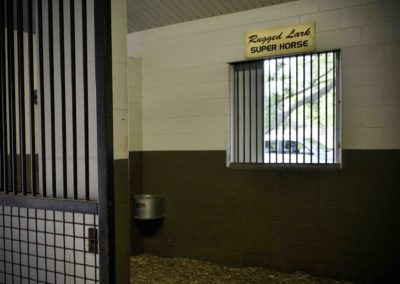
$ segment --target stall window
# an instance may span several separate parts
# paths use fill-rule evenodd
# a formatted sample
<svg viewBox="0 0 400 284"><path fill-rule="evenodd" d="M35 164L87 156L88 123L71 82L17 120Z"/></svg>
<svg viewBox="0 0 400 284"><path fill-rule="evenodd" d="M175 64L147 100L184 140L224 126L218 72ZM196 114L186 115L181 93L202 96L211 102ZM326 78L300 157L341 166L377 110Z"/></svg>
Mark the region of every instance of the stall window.
<svg viewBox="0 0 400 284"><path fill-rule="evenodd" d="M340 51L330 51L309 54L293 55L231 64L231 86L228 164L262 164L339 165L341 160L340 139L340 112L339 73Z"/></svg>

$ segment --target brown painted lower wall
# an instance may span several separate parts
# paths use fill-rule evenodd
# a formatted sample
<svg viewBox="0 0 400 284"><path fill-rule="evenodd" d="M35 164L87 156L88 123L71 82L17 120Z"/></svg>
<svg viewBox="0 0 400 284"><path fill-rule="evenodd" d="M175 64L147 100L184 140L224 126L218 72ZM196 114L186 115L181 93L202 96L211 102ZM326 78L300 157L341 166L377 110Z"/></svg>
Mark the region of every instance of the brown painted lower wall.
<svg viewBox="0 0 400 284"><path fill-rule="evenodd" d="M130 152L129 157L129 166L130 184L130 188L131 196L133 199L135 195L143 193L143 152ZM131 253L132 255L136 255L144 252L144 247L142 234L140 232L138 226L137 228L138 223L132 218L131 235L132 236ZM131 217L134 213L133 211Z"/></svg>
<svg viewBox="0 0 400 284"><path fill-rule="evenodd" d="M129 187L129 159L120 159L118 160L114 160L114 169L115 215L115 238L116 260L116 283L121 284L130 283L130 253L131 247L131 227L132 221L130 217L131 215L131 203Z"/></svg>
<svg viewBox="0 0 400 284"><path fill-rule="evenodd" d="M225 151L192 151L132 152L130 158L130 176L135 175L130 191L160 194L166 198L166 216L162 224L151 224L152 231L147 230L145 235L135 234L133 245L144 242L144 251L162 256L173 257L187 257L236 266L264 266L286 271L300 270L337 279L348 279L358 282L380 282L394 276L394 271L400 266L400 150L345 150L343 154L343 168L339 170L247 170L226 168Z"/></svg>

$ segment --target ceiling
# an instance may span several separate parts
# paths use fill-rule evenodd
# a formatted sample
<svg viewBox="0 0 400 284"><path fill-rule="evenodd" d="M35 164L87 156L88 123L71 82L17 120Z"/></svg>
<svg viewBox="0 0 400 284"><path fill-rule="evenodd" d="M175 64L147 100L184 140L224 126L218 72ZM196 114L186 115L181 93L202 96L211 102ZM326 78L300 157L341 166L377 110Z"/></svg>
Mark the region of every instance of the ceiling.
<svg viewBox="0 0 400 284"><path fill-rule="evenodd" d="M128 33L142 30L179 23L221 15L242 11L288 2L295 0L127 0L128 22Z"/></svg>

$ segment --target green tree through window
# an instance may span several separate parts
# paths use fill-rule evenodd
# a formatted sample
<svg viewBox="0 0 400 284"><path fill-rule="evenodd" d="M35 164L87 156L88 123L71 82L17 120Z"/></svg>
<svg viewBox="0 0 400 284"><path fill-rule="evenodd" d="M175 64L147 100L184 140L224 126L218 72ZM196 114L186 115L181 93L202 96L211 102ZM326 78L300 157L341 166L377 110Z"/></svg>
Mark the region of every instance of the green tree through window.
<svg viewBox="0 0 400 284"><path fill-rule="evenodd" d="M338 102L339 94L339 51L329 51L310 54L304 54L271 58L234 64L232 70L232 91L231 110L232 115L229 158L231 162L242 163L299 164L335 164L340 163L339 134L338 130L339 122Z"/></svg>

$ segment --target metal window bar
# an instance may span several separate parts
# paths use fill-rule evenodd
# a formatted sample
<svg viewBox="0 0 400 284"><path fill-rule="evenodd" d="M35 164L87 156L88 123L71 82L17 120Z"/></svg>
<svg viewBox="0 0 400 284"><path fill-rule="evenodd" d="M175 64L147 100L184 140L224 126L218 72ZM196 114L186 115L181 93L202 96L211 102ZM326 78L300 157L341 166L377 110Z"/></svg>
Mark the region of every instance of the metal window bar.
<svg viewBox="0 0 400 284"><path fill-rule="evenodd" d="M333 120L334 129L333 134L333 142L336 147L333 147L333 157L341 163L340 148L341 148L340 141L340 132L337 131L340 126L339 103L340 105L340 94L338 91L340 88L340 53L334 52L332 55L332 61L334 62L333 67L333 93L332 104L334 105Z"/></svg>
<svg viewBox="0 0 400 284"><path fill-rule="evenodd" d="M276 127L275 128L275 151L274 155L275 159L275 163L278 163L278 146L279 148L278 141L278 130L277 132L278 126L278 79L277 81L278 73L278 60L275 60L275 75L274 73L275 79L275 111L274 118Z"/></svg>
<svg viewBox="0 0 400 284"><path fill-rule="evenodd" d="M260 104L257 96L255 95L254 104L254 112L252 112L253 118L252 116L252 120L254 118L255 127L258 131L258 124L260 123L257 116L258 112L257 111L257 106ZM254 132L256 133L252 133L255 135L254 140L256 152L255 150L255 163L258 163L259 151L258 143L259 141L258 137L259 135L259 131ZM257 74L257 68L255 67L252 71L254 74L255 78L254 82L255 84L255 88L257 88L257 83L258 79ZM256 95L257 91L255 91L255 93Z"/></svg>
<svg viewBox="0 0 400 284"><path fill-rule="evenodd" d="M292 67L292 63L291 59L293 58L289 58L289 113L291 114L291 104L292 100L291 98L292 94L291 91L292 85L291 85ZM289 141L292 141L291 130L291 115L289 117ZM289 147L289 163L292 163L291 157L292 151L292 147Z"/></svg>
<svg viewBox="0 0 400 284"><path fill-rule="evenodd" d="M251 130L250 131L249 136L248 134L249 139L248 143L249 145L248 149L249 155L248 161L251 163L253 162L252 157L252 153L254 148L252 144L252 131L251 133L252 125L252 116L253 112L252 103L252 99L254 91L251 73L252 68L251 67L252 63L250 62L248 65L248 73L247 71L248 77L249 92L246 97L248 98L248 102L249 108L248 115L247 122L248 120L248 125L247 129Z"/></svg>
<svg viewBox="0 0 400 284"><path fill-rule="evenodd" d="M310 108L309 106L310 114L310 147L309 145L311 153L310 154L310 163L313 163L314 159L313 142L313 131L314 133L313 122L314 118L313 113L313 106L314 108L313 101L314 101L313 96L313 63L316 61L313 61L313 56L314 58L315 54L312 54L310 57L310 78L309 82L310 88Z"/></svg>
<svg viewBox="0 0 400 284"><path fill-rule="evenodd" d="M250 158L251 150L251 119L250 121L251 105L250 101L251 99L251 86L250 69L249 67L250 63L247 63L244 69L243 75L244 77L244 81L243 86L244 90L243 94L244 98L244 125L245 141L244 146L245 160L244 158L245 163L249 163L251 162Z"/></svg>
<svg viewBox="0 0 400 284"><path fill-rule="evenodd" d="M232 150L230 154L234 160L240 163L263 163L264 157L264 137L263 133L264 125L263 117L264 105L264 69L263 71L264 62L259 61L257 62L251 62L244 64L233 66L232 73L233 82L232 86L233 90L233 104L231 111L233 115L232 124L232 132L231 139L236 142L232 146Z"/></svg>
<svg viewBox="0 0 400 284"><path fill-rule="evenodd" d="M271 96L268 96L268 129L272 128L271 127ZM268 88L268 93L271 94L271 83L270 85L271 79L271 63L272 62L268 61L268 83L269 81ZM271 160L271 138L269 134L268 136L268 162L272 161ZM264 136L265 134L264 128L262 131L263 135ZM263 138L264 141L264 137ZM264 99L264 96L263 97ZM264 119L263 120L264 122Z"/></svg>
<svg viewBox="0 0 400 284"><path fill-rule="evenodd" d="M234 106L237 114L238 114L240 109L239 96L239 75L238 66L235 66L234 69L234 73L236 84L235 82L234 88L235 96L234 94L235 100L235 104ZM239 157L240 149L239 150L240 141L239 143L240 131L240 126L239 115L233 116L236 118L235 121L236 122L235 127L237 134L236 132L236 136L235 141L236 141L235 148L236 149L234 157Z"/></svg>
<svg viewBox="0 0 400 284"><path fill-rule="evenodd" d="M325 54L325 92L327 95L328 91L328 54ZM325 99L325 133L328 133L327 127L328 123L328 101L329 100ZM328 156L328 137L329 136L325 135L325 161L327 164Z"/></svg>
<svg viewBox="0 0 400 284"><path fill-rule="evenodd" d="M259 141L258 137L258 133L257 129L259 129L259 125L257 117L258 115L258 111L257 107L259 99L257 95L257 84L259 79L256 71L257 69L256 62L252 62L249 64L250 84L251 85L250 102L249 122L250 130L250 161L252 163L257 163L258 157L260 156L258 144Z"/></svg>
<svg viewBox="0 0 400 284"><path fill-rule="evenodd" d="M253 62L234 63L232 69L232 116L231 143L232 150L229 163L248 164L255 164L260 162L264 164L336 164L340 162L338 137L337 132L338 119L337 100L338 86L337 81L339 68L337 64L340 52L336 50L332 51L272 58ZM262 145L263 149L259 149L257 145ZM261 108L256 105L261 104Z"/></svg>
<svg viewBox="0 0 400 284"><path fill-rule="evenodd" d="M249 73L249 69L248 64L246 64L243 71L243 86L244 116L243 120L244 134L244 150L243 148L244 154L244 162L246 163L250 163L249 157L250 147L246 147L245 145L249 145L249 140L251 139L249 129L250 129L249 125L250 121L249 118L251 110L249 101L250 99L250 93L251 95L249 88L251 86L249 78L250 74Z"/></svg>
<svg viewBox="0 0 400 284"><path fill-rule="evenodd" d="M319 78L320 78L321 61L320 60L320 53L318 53L318 71L317 75L318 81L318 104L317 102L318 107L317 112L318 110L317 121L318 121L317 124L318 125L317 129L317 133L318 139L317 137L318 143L318 147L317 151L318 155L317 160L319 164L320 162L320 146L319 148L320 142L320 102L321 98L320 97L320 87L321 83Z"/></svg>
<svg viewBox="0 0 400 284"><path fill-rule="evenodd" d="M244 89L245 91L244 85L245 87L244 79L244 75L245 65L241 66L242 71L240 74L240 79L239 77L241 89L240 94L240 107L241 115L239 116L240 120L240 129L239 131L243 134L239 136L240 140L240 145L241 145L240 149L241 153L241 160L243 164L245 161L245 138L246 134L245 129L245 100Z"/></svg>
<svg viewBox="0 0 400 284"><path fill-rule="evenodd" d="M285 74L284 70L285 66L285 61L284 63L285 58L282 58L281 60L282 64L281 71L282 91L281 95L282 113L282 122L281 120L282 126L281 133L281 137L284 137L285 135L285 120L284 116L285 112L285 98L284 100L285 92ZM281 152L281 156L282 158L281 163L284 163L285 159L285 158L284 154L285 150L284 140L281 140L281 143L279 143L282 148Z"/></svg>

